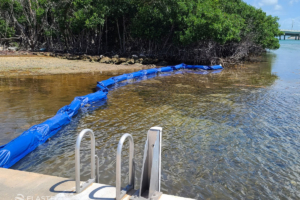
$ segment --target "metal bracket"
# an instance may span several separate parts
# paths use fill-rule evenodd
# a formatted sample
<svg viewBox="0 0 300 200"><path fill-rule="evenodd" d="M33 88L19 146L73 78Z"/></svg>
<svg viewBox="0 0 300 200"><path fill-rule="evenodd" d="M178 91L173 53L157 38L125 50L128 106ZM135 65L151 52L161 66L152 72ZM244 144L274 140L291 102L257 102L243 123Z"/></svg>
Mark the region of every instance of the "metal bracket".
<svg viewBox="0 0 300 200"><path fill-rule="evenodd" d="M133 200L154 200L159 199L162 193L160 192L161 182L161 154L162 132L162 127L152 127L148 132L147 136L147 140L145 146L142 171L141 178L139 193L131 198Z"/></svg>

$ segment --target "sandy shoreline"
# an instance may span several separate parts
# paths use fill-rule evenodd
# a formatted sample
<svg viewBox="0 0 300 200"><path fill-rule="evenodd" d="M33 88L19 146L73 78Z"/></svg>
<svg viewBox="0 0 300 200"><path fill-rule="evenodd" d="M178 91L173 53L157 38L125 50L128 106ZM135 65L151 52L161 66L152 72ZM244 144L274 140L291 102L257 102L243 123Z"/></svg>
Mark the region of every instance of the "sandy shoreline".
<svg viewBox="0 0 300 200"><path fill-rule="evenodd" d="M42 56L17 56L19 57L11 56L8 57L4 56L0 56L0 77L22 76L31 75L40 75L63 74L90 73L115 73L130 72L155 67L152 65L144 65L140 64L126 65L122 65L106 64L97 62L93 62L78 60L70 60L51 57Z"/></svg>

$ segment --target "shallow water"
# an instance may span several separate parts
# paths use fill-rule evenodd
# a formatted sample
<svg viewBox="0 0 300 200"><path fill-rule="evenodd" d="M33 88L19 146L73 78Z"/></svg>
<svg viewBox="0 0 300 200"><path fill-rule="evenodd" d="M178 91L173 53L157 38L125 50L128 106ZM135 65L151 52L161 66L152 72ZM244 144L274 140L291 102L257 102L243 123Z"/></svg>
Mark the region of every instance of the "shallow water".
<svg viewBox="0 0 300 200"><path fill-rule="evenodd" d="M300 143L300 62L299 57L300 41L281 41L281 49L271 52L264 58L265 62L223 70L221 73L204 75L185 71L181 74L159 77L130 84L110 91L107 102L93 112L81 113L66 127L11 168L53 175L74 178L74 149L76 137L82 129L89 128L95 131L97 153L100 159L100 182L115 185L115 154L119 138L125 133L131 133L134 137L137 168L137 186L139 182L143 151L147 130L153 126L163 126L162 169L162 191L165 193L199 199L300 199L300 165L299 161ZM23 126L39 123L55 114L60 107L71 102L74 97L90 93L97 82L110 76L94 75L63 75L61 76L37 77L26 78L23 83L21 79L0 79L1 95L0 131L0 142L4 143L20 134L24 130ZM82 178L89 178L89 158L88 139L82 143ZM127 159L123 159L124 175L126 171ZM123 156L127 156L126 150Z"/></svg>

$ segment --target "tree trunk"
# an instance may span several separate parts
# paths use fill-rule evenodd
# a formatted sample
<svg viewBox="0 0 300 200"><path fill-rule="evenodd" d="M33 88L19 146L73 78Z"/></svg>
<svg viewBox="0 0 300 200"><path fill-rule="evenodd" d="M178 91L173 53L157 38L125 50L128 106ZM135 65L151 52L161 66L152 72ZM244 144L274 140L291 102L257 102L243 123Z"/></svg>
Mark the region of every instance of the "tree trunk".
<svg viewBox="0 0 300 200"><path fill-rule="evenodd" d="M120 49L122 52L122 44L120 32L119 28L118 19L116 18L117 27L118 33L120 44Z"/></svg>
<svg viewBox="0 0 300 200"><path fill-rule="evenodd" d="M125 23L125 17L123 14L123 54L126 50L125 45L126 44L125 39L126 30Z"/></svg>

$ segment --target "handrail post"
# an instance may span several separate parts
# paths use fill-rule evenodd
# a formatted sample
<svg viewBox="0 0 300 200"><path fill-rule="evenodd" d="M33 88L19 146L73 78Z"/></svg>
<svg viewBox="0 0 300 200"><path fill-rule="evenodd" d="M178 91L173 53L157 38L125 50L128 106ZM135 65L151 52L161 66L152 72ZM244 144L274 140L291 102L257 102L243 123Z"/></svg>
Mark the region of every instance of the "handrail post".
<svg viewBox="0 0 300 200"><path fill-rule="evenodd" d="M75 149L75 165L76 183L76 193L79 193L94 182L96 181L95 172L95 138L94 133L92 130L88 129L85 129L81 131L77 138ZM80 146L82 138L84 137L86 133L88 133L91 139L91 179L90 179L85 183L81 186L80 185Z"/></svg>
<svg viewBox="0 0 300 200"><path fill-rule="evenodd" d="M121 188L121 155L124 141L128 138L130 147L129 150L129 184L126 188L126 191L128 191L135 188L134 187L135 175L134 162L133 157L134 159L134 142L132 137L130 134L126 133L121 138L118 144L116 160L116 200L121 200L126 193L122 193Z"/></svg>

